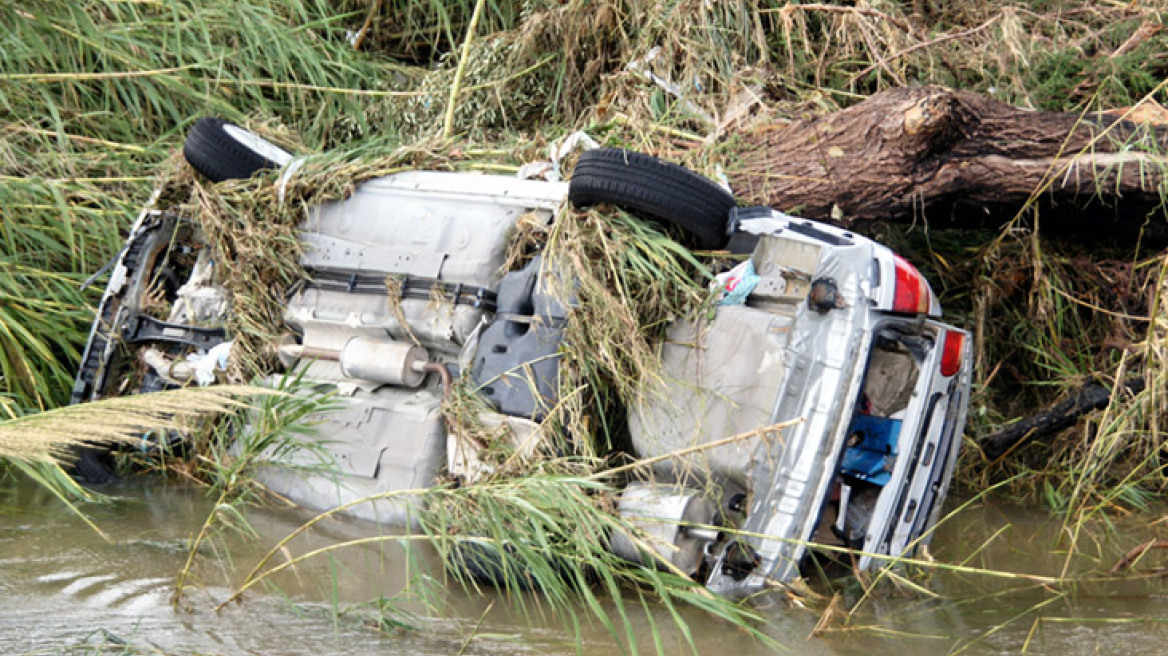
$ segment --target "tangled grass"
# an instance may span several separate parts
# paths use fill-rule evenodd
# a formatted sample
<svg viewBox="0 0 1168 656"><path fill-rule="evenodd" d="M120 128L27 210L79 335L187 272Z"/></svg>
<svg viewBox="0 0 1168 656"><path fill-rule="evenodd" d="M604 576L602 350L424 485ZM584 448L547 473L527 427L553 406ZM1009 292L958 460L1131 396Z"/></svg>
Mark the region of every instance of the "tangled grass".
<svg viewBox="0 0 1168 656"><path fill-rule="evenodd" d="M738 156L735 126L754 119L773 123L839 109L889 86L923 83L975 90L1027 108L1084 111L1165 99L1158 85L1168 74L1165 2L1073 4L990 0L972 4L878 0L849 4L760 0L602 1L261 0L244 4L194 0L63 2L0 6L0 274L0 406L13 418L64 403L103 280L78 288L121 248L121 235L154 185L167 189L163 200L199 218L228 271L237 306L230 329L240 337L237 379L271 366L266 346L279 327L283 289L300 275L294 228L309 206L343 196L362 180L408 168L505 170L543 156L548 143L581 126L606 143L653 152L711 175ZM977 332L980 390L971 414L973 435L1055 400L1088 379L1115 382L1141 372L1149 385L1133 399L1116 394L1111 406L1078 426L989 464L968 448L962 476L967 488L1007 479L1018 496L1041 499L1075 519L1141 504L1164 488L1162 418L1166 391L1163 256L1131 247L1101 255L1028 233L950 235L878 227L937 284L950 315ZM622 215L564 215L550 233L537 236L553 264L574 271L582 304L605 315L580 316L569 326L565 426L552 426L570 446L619 434L611 418L653 368L652 339L671 316L701 308L707 263L679 250L662 233ZM525 485L437 492L447 518L435 518L436 535L448 521L472 528L479 508L508 526L531 500L558 526L531 525L553 540L580 548L580 560L595 568L604 557L560 524L573 521L600 531L611 529L604 485L580 484L579 475L601 466L583 449ZM317 153L281 188L275 174L213 186L193 176L173 154L192 120L209 112L234 120L301 154ZM637 604L649 598L683 599L661 589L661 573L636 571L604 580L605 590L635 584ZM476 4L485 7L473 41L467 33ZM706 603L700 592L683 587L686 602ZM453 115L449 141L439 138L447 114Z"/></svg>

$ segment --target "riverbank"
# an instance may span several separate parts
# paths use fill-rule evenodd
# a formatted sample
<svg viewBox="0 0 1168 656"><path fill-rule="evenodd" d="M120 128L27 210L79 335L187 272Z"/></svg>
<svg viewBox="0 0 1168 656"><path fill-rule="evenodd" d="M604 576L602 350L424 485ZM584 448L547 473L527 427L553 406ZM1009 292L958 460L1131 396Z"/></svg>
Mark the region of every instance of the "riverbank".
<svg viewBox="0 0 1168 656"><path fill-rule="evenodd" d="M1168 74L1168 38L1159 27L1166 5L987 2L948 8L930 2L847 5L764 2L387 2L286 0L131 3L108 0L85 5L46 1L34 9L0 8L6 31L1 50L0 201L5 219L0 229L0 404L10 418L65 404L105 278L100 269L121 247L125 231L159 180L180 181L169 201L222 220L219 241L236 244L230 228L281 218L289 231L300 208L282 206L273 179L200 190L176 151L194 119L211 113L245 124L314 163L285 191L302 200L345 194L359 178L416 166L509 173L546 156L550 145L581 128L601 142L650 152L718 179L750 144L739 135L742 125L779 130L786 120L827 114L890 87L923 83L974 91L1023 107L1081 113L1165 100L1160 84ZM1020 210L1019 221L1000 231L929 230L927 216L916 226L871 225L870 234L905 255L933 282L949 321L974 331L977 357L975 391L957 488L967 498L988 489L992 499L1032 503L1055 519L1021 541L1095 561L1089 569L1104 571L1143 534L1102 529L1109 522L1154 525L1164 484L1162 412L1166 383L1162 294L1168 267L1158 244L1084 242L1044 236L1039 217ZM1134 375L1148 383L1138 395L1115 394L1105 409L993 459L978 448L976 438L1058 400L1090 381L1111 386ZM579 362L591 352L617 355L587 387L600 401L645 366L646 343L612 332L601 345L580 340ZM167 460L168 476L209 481L232 466L225 445L209 441L202 460ZM674 261L684 280L670 288L682 296L705 285L699 272L713 257ZM652 326L700 302L685 296L633 316ZM1053 595L1032 602L1070 605L1049 622L1075 625L1080 597ZM940 606L957 603L939 569L905 584L945 590ZM1141 611L1116 606L1084 622L1114 628ZM265 281L234 279L241 298L271 305L284 289L246 296ZM934 553L950 566L988 551L970 547ZM839 619L828 603L810 603L829 628ZM600 245L584 222L573 236L587 248ZM583 434L605 419L573 411ZM277 261L289 251L272 250L250 255ZM870 621L861 614L846 625L850 632ZM637 283L654 290L661 281L649 275ZM973 633L992 627L963 617ZM1044 566L1026 574L1061 576ZM988 570L1021 571L994 561ZM20 477L8 468L7 485Z"/></svg>

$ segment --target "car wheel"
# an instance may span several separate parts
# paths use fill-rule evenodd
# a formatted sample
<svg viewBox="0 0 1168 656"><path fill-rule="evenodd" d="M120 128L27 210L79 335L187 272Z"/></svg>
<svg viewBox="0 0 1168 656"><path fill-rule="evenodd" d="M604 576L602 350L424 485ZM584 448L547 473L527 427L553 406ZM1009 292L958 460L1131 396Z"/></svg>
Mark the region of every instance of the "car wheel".
<svg viewBox="0 0 1168 656"><path fill-rule="evenodd" d="M295 157L286 151L252 132L219 118L206 117L198 120L189 132L183 148L184 156L194 169L214 182L232 179L246 179L263 169L278 169L289 163Z"/></svg>
<svg viewBox="0 0 1168 656"><path fill-rule="evenodd" d="M734 197L713 181L681 166L645 154L620 149L603 148L587 151L581 155L570 181L569 198L575 204L582 207L600 203L610 203L648 216L663 223L678 226L694 237L695 246L704 249L722 248L728 240L726 230L730 210L737 205Z"/></svg>
<svg viewBox="0 0 1168 656"><path fill-rule="evenodd" d="M501 590L527 591L540 589L539 581L525 566L512 545L501 546L491 543L464 542L455 545L446 555L446 568L463 582L491 586ZM570 563L563 557L551 553L547 558L547 564L553 575L566 585L572 586L579 583ZM591 577L590 570L585 572L586 577Z"/></svg>
<svg viewBox="0 0 1168 656"><path fill-rule="evenodd" d="M69 470L74 478L89 485L108 485L118 480L114 466L112 456L109 450L96 447L81 447L75 452L76 458Z"/></svg>

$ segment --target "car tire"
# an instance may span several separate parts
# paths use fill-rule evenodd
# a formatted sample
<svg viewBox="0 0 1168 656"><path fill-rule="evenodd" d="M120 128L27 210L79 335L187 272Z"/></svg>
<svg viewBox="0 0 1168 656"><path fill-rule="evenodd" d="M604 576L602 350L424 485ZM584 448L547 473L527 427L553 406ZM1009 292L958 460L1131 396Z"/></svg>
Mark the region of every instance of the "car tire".
<svg viewBox="0 0 1168 656"><path fill-rule="evenodd" d="M667 225L676 225L692 236L696 247L703 249L722 248L728 242L727 227L730 210L737 205L734 197L713 181L681 166L641 153L612 148L588 150L580 156L570 181L569 198L575 205L583 207L599 203L608 203L646 215Z"/></svg>
<svg viewBox="0 0 1168 656"><path fill-rule="evenodd" d="M184 143L183 154L194 169L214 182L219 182L230 179L246 179L263 169L279 169L294 159L293 155L254 133L219 118L207 117L198 120L191 129Z"/></svg>
<svg viewBox="0 0 1168 656"><path fill-rule="evenodd" d="M107 449L96 447L80 447L75 451L76 457L69 471L73 478L88 485L101 486L108 485L118 480L113 463L111 452Z"/></svg>
<svg viewBox="0 0 1168 656"><path fill-rule="evenodd" d="M459 579L466 583L489 586L502 590L517 591L531 591L540 589L539 581L527 570L511 545L499 546L495 544L472 542L464 542L455 545L446 555L446 567ZM566 585L572 586L579 583L567 559L553 554L548 556L547 563L557 578ZM591 579L591 571L585 571L585 576Z"/></svg>
<svg viewBox="0 0 1168 656"><path fill-rule="evenodd" d="M447 567L458 576L474 583L504 589L512 588L525 591L532 590L533 582L512 555L512 549L477 543L469 542L457 544L448 556Z"/></svg>

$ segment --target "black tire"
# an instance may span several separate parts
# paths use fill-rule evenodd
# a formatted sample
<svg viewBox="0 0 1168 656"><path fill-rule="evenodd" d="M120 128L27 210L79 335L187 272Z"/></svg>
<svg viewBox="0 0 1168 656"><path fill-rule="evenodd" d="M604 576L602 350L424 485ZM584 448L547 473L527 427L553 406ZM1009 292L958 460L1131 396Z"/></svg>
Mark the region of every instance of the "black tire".
<svg viewBox="0 0 1168 656"><path fill-rule="evenodd" d="M450 554L447 567L460 578L467 579L477 584L486 585L502 589L510 589L528 591L533 589L533 581L513 556L511 549L500 549L497 545L470 542L457 544Z"/></svg>
<svg viewBox="0 0 1168 656"><path fill-rule="evenodd" d="M500 547L494 543L460 542L446 556L446 568L465 583L491 586L501 590L520 591L540 590L539 582L525 567L511 545ZM574 586L580 582L572 570L572 566L563 558L551 553L547 562L554 576L567 586ZM591 572L585 571L584 577L591 579Z"/></svg>
<svg viewBox="0 0 1168 656"><path fill-rule="evenodd" d="M292 155L270 142L223 119L207 117L198 120L189 132L183 148L184 156L194 169L214 182L219 182L230 179L247 179L263 169L278 169L292 159Z"/></svg>
<svg viewBox="0 0 1168 656"><path fill-rule="evenodd" d="M695 246L702 249L722 248L729 241L726 232L730 210L737 205L734 197L708 178L675 164L644 154L621 149L603 148L587 151L581 155L570 182L569 197L574 204L582 207L600 203L610 203L635 212L642 213L665 224L678 226L694 237Z"/></svg>
<svg viewBox="0 0 1168 656"><path fill-rule="evenodd" d="M70 469L70 473L75 479L88 485L103 486L116 482L118 478L115 469L111 452L107 449L96 447L81 447L76 450L76 458Z"/></svg>

